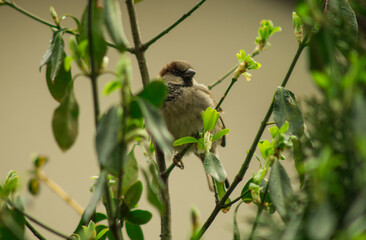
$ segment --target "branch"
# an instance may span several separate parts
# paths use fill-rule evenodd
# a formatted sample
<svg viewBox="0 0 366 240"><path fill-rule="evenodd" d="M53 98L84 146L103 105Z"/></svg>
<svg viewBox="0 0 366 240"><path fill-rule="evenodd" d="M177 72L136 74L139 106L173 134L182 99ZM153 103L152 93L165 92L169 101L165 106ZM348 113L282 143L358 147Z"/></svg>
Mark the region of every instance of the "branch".
<svg viewBox="0 0 366 240"><path fill-rule="evenodd" d="M84 210L85 209L68 194L57 184L50 179L47 175L42 172L43 171L38 170L36 173L37 177L41 180L54 192L68 204L77 212L81 215L83 214Z"/></svg>
<svg viewBox="0 0 366 240"><path fill-rule="evenodd" d="M12 207L18 212L23 215L31 221L42 227L47 230L56 235L62 238L66 239L70 236L68 236L65 234L61 233L58 231L50 227L36 219L26 213L22 210L17 207L10 201L8 201L8 204Z"/></svg>
<svg viewBox="0 0 366 240"><path fill-rule="evenodd" d="M93 9L92 4L93 0L88 0L88 39L89 43L88 45L89 49L90 63L91 70L90 77L92 85L93 102L94 110L94 116L95 126L97 126L99 117L99 106L97 81L97 77L96 64L93 49L93 36L92 32L93 18L92 20L93 13Z"/></svg>
<svg viewBox="0 0 366 240"><path fill-rule="evenodd" d="M46 238L41 235L30 223L26 218L25 220L25 224L29 230L33 233L33 235L39 239L40 240L46 240Z"/></svg>
<svg viewBox="0 0 366 240"><path fill-rule="evenodd" d="M165 185L165 189L161 191L161 195L162 199L165 209L164 214L161 215L161 235L160 233L161 240L170 240L172 239L171 230L171 208L169 191L168 184L169 175L163 175L163 174L166 170L166 166L165 161L164 154L161 150L156 144L156 157L158 165L159 172Z"/></svg>
<svg viewBox="0 0 366 240"><path fill-rule="evenodd" d="M199 231L195 236L194 239L200 239L212 223L224 204L227 199L236 187L242 180L248 168L255 151L257 145L266 127L266 124L272 114L273 110L273 99L266 114L254 139L246 157L244 162L230 187L226 193L220 201L215 207L211 214ZM295 65L298 59L306 45L307 38L304 38L303 42L299 44L298 50L297 51L287 73L281 85L283 87L285 87L287 83Z"/></svg>
<svg viewBox="0 0 366 240"><path fill-rule="evenodd" d="M222 208L224 209L232 205L238 201L242 199L242 197L249 193L250 191L249 189L247 190L242 194L238 197L227 204L223 205Z"/></svg>
<svg viewBox="0 0 366 240"><path fill-rule="evenodd" d="M135 9L134 7L133 0L126 0L126 3L129 16L130 20L131 30L134 42L135 49L134 53L137 59L140 71L143 84L145 87L149 82L150 80L146 62L144 54L144 50L142 48L142 44L137 22Z"/></svg>
<svg viewBox="0 0 366 240"><path fill-rule="evenodd" d="M15 2L8 2L7 0L3 0L4 5L10 6L10 7L23 14L39 22L52 28L59 29L60 29L60 27L51 23L50 23L31 13L15 4Z"/></svg>
<svg viewBox="0 0 366 240"><path fill-rule="evenodd" d="M163 31L159 34L147 42L142 46L143 50L145 50L159 39L168 33L183 21L188 17L202 5L206 0L202 0L196 4L193 8L186 13L180 18L170 26Z"/></svg>

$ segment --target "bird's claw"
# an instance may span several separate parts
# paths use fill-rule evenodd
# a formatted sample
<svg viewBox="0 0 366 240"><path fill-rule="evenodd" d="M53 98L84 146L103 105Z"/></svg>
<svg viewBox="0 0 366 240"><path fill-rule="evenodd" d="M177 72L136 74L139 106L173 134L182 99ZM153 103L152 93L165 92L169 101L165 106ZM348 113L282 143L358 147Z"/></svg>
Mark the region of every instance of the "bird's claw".
<svg viewBox="0 0 366 240"><path fill-rule="evenodd" d="M184 165L181 159L178 158L178 154L174 156L173 159L174 164L178 167L183 170L184 169Z"/></svg>

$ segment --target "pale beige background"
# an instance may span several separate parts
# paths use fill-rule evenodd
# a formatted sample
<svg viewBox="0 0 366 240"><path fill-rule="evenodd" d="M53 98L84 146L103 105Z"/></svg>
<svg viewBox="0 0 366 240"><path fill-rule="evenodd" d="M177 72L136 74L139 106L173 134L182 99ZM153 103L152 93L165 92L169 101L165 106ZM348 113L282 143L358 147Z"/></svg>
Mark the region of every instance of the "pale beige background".
<svg viewBox="0 0 366 240"><path fill-rule="evenodd" d="M291 24L291 15L294 5L284 1L209 0L188 19L150 48L146 57L151 77L156 76L163 65L174 59L186 59L194 65L197 72L196 78L200 83L209 84L224 74L237 62L235 55L241 48L250 53L253 48L258 26L261 19L272 19L275 24L281 26L283 31L271 37L272 48L260 54L256 59L262 66L261 70L253 72L253 80L248 82L243 78L239 80L223 105L225 112L224 118L227 126L232 130L228 137L226 149L220 149L220 156L231 180L239 169L271 100L273 93L284 77L297 47ZM13 169L18 171L23 180L27 180L27 172L31 167L30 156L34 153L45 154L51 158L44 171L85 207L91 195L88 188L93 184L89 177L98 173L97 162L93 146L94 128L91 91L88 79L78 78L75 85L76 95L80 105L80 129L78 139L72 149L64 153L58 148L52 136L51 125L52 114L57 105L48 92L44 76L44 70L40 73L38 69L41 58L48 47L52 32L49 28L22 15L6 6L1 6L0 11L0 109L1 113L0 132L0 176L1 182L9 170ZM201 212L202 222L206 220L214 206L214 199L212 193L208 191L206 181L201 164L197 159L191 157L185 160L185 171L175 170L170 179L174 239L187 239L190 231L190 209L194 204ZM154 0L146 0L136 6L142 38L146 42L181 16L195 4L198 0ZM79 216L43 185L40 197L34 198L24 193L28 212L44 222L66 233L71 233L79 220ZM59 15L66 14L81 16L86 1L26 0L17 0L17 4L50 21L48 10L50 5L54 6ZM306 59L304 54L296 67L288 87L300 97L313 92L312 84L306 73ZM216 220L206 234L204 239L232 239L232 211L226 214L219 214ZM158 214L147 202L145 196L140 208L151 210L154 214L153 220L143 228L146 239L158 239L160 229ZM240 207L239 224L243 225L253 214L254 205ZM134 92L141 88L140 77L135 59L132 55L134 72ZM117 95L105 97L101 95L101 103L104 110L118 99ZM226 81L212 91L218 100L230 82ZM118 54L110 48L110 69L114 69ZM251 178L251 172L258 170L258 163L254 160L244 180ZM126 14L124 14L125 30L130 40L130 30ZM108 76L99 80L100 89L109 80ZM41 230L50 240L58 238ZM238 196L244 183L231 196ZM73 26L73 21L65 21L64 24ZM146 161L140 157L139 160L142 164ZM30 234L28 239L35 239ZM77 72L75 67L73 73Z"/></svg>

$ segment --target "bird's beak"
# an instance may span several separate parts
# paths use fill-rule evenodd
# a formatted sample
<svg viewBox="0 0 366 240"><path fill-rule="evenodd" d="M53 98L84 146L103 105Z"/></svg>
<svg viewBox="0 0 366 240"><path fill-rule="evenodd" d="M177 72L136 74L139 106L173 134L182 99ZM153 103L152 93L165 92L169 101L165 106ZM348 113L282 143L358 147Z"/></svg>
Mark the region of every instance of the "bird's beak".
<svg viewBox="0 0 366 240"><path fill-rule="evenodd" d="M196 73L193 69L189 69L185 71L183 75L184 78L192 78Z"/></svg>

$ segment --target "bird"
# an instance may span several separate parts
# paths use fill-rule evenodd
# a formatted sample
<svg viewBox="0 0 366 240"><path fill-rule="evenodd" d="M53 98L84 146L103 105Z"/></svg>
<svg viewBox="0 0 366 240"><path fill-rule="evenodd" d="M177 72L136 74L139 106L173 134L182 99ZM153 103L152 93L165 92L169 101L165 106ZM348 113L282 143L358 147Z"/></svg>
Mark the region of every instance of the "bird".
<svg viewBox="0 0 366 240"><path fill-rule="evenodd" d="M189 62L182 60L176 60L169 63L163 67L158 76L167 84L168 92L167 96L161 110L163 118L165 121L168 129L175 140L184 137L191 136L197 138L203 130L203 122L201 112L206 110L209 107L215 109L217 104L210 90L204 85L199 83L193 78L196 73L192 66ZM218 145L225 146L226 142L225 135L222 138L212 143L211 152L217 155L217 149ZM204 152L200 152L194 144L188 151L188 154L192 152L204 162ZM211 133L215 134L226 127L220 115L220 119ZM214 190L213 182L211 177L208 174L207 177L210 191ZM174 147L174 151L178 152L182 151L185 147L184 145L180 146ZM220 107L217 111L222 113L222 109ZM181 164L182 168L184 166L182 162Z"/></svg>

